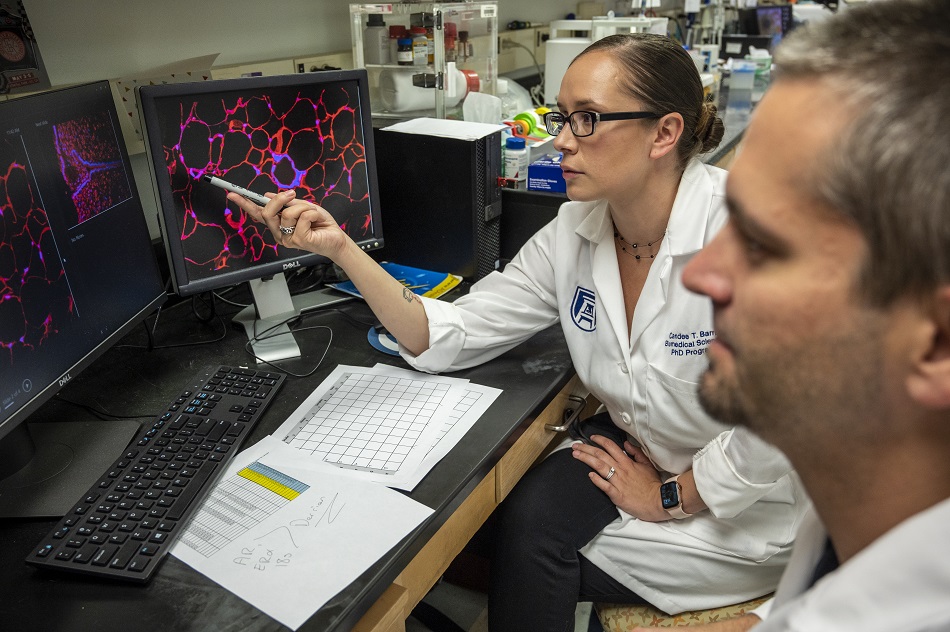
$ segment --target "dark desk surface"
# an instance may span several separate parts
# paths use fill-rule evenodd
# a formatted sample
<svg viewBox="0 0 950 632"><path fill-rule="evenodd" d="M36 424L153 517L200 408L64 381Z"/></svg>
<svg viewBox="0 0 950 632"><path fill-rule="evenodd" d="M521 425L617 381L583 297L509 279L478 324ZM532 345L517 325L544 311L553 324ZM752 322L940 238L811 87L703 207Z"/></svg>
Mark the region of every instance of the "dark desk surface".
<svg viewBox="0 0 950 632"><path fill-rule="evenodd" d="M281 630L285 627L169 555L150 584L139 587L79 576L38 571L25 564L24 559L54 524L53 520L0 521L0 627L9 630ZM435 510L431 518L320 610L300 630L343 631L351 628L499 459L533 418L567 382L574 373L560 329L553 327L489 364L454 374L504 391L468 434L411 493L412 498ZM118 415L140 415L151 418L177 396L182 385L203 366L218 364L253 366L253 359L244 352L245 335L230 324L231 307L222 306L228 335L223 340L206 345L156 349L150 352L126 346L113 348L63 390L62 397ZM372 366L379 362L406 367L402 359L375 351L365 339L371 315L363 301L353 301L304 317L303 326L325 325L333 329L332 345L323 366L309 378L290 378L245 445L250 445L274 431L320 383L337 364ZM226 327L217 321L200 325L188 302L164 310L157 328L157 346L215 338ZM318 329L297 334L304 358L281 363L284 370L305 374L320 356L330 336L326 330ZM33 417L37 421L93 418L84 410L54 398ZM143 327L126 337L126 345L142 345L146 338Z"/></svg>

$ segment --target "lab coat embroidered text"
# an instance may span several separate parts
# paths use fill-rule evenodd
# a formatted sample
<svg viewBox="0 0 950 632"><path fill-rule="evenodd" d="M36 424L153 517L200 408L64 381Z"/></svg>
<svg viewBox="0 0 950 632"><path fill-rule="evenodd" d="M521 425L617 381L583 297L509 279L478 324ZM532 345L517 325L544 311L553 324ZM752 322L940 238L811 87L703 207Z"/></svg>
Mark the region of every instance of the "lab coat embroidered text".
<svg viewBox="0 0 950 632"><path fill-rule="evenodd" d="M670 349L670 355L675 356L696 356L703 355L707 346L715 339L715 332L711 330L701 330L683 333L681 332L670 332L664 346Z"/></svg>

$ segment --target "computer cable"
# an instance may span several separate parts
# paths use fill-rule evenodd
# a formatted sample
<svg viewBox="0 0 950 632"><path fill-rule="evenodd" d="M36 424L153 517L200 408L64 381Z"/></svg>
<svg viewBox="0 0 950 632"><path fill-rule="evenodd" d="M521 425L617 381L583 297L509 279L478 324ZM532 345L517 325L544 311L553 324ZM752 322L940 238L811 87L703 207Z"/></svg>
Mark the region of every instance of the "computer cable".
<svg viewBox="0 0 950 632"><path fill-rule="evenodd" d="M261 332L257 332L257 320L254 324L255 335L245 343L245 351L259 362L274 368L293 377L302 378L312 376L321 366L329 351L333 338L333 328L323 325L316 325L303 327L296 329L291 328L293 321L300 321L304 315L294 315L269 327ZM291 335L295 333L309 331L323 328L329 332L329 339L326 344L324 351L316 365L309 371L302 374L298 374L277 365L255 354L252 345L256 342L270 339L285 335ZM288 331L278 331L274 333L269 333L285 325L288 327Z"/></svg>
<svg viewBox="0 0 950 632"><path fill-rule="evenodd" d="M115 348L126 348L152 350L197 346L215 343L225 339L228 332L226 323L215 307L213 302L216 294L212 293L211 313L206 319L197 313L194 299L190 302L193 314L198 318L199 322L207 324L217 321L221 326L221 334L211 339L160 345L155 344L157 328L163 310L161 306L157 311L151 328L147 326L147 321L143 321L148 339L147 345L118 344ZM179 306L173 305L170 310Z"/></svg>
<svg viewBox="0 0 950 632"><path fill-rule="evenodd" d="M540 83L532 87L529 91L535 106L540 107L544 105L542 95L544 90L545 74L540 65L534 52L522 43L507 39L501 40L502 49L517 47L524 49L529 55L533 61L539 77Z"/></svg>
<svg viewBox="0 0 950 632"><path fill-rule="evenodd" d="M62 396L60 393L54 396L55 400L60 401L66 404L71 405L86 411L93 415L100 420L107 421L114 419L133 419L154 417L154 413L130 414L117 414L109 413L94 406L74 401Z"/></svg>
<svg viewBox="0 0 950 632"><path fill-rule="evenodd" d="M251 303L242 303L229 299L224 295L234 291L244 284L236 284L238 285L231 286L220 291L212 291L213 296L223 303L229 305L243 309L249 307Z"/></svg>

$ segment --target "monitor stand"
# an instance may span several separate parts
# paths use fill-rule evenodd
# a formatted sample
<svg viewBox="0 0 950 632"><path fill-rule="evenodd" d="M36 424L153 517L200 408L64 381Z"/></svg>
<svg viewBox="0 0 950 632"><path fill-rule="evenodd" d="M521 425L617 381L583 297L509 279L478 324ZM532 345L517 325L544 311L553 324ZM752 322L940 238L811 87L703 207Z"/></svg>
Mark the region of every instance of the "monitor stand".
<svg viewBox="0 0 950 632"><path fill-rule="evenodd" d="M353 296L328 288L301 294L291 297L284 274L280 273L268 279L253 280L249 281L253 303L234 316L233 321L242 325L251 343L252 350L258 362L272 362L299 357L301 352L287 323L290 319L303 313L337 303L353 299Z"/></svg>
<svg viewBox="0 0 950 632"><path fill-rule="evenodd" d="M79 422L37 422L21 424L0 440L0 518L32 518L61 517L70 510L123 453L140 428L140 421L123 419L117 420Z"/></svg>

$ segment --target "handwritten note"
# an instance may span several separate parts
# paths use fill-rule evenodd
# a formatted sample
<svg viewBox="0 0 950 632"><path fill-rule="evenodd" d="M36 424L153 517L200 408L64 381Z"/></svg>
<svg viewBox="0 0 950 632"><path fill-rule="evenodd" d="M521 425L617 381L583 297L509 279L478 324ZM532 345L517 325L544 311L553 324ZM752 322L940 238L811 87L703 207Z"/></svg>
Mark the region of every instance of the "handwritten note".
<svg viewBox="0 0 950 632"><path fill-rule="evenodd" d="M386 486L308 469L307 457L271 436L239 454L172 550L175 556L283 624L295 630L317 610L422 523L433 511Z"/></svg>

